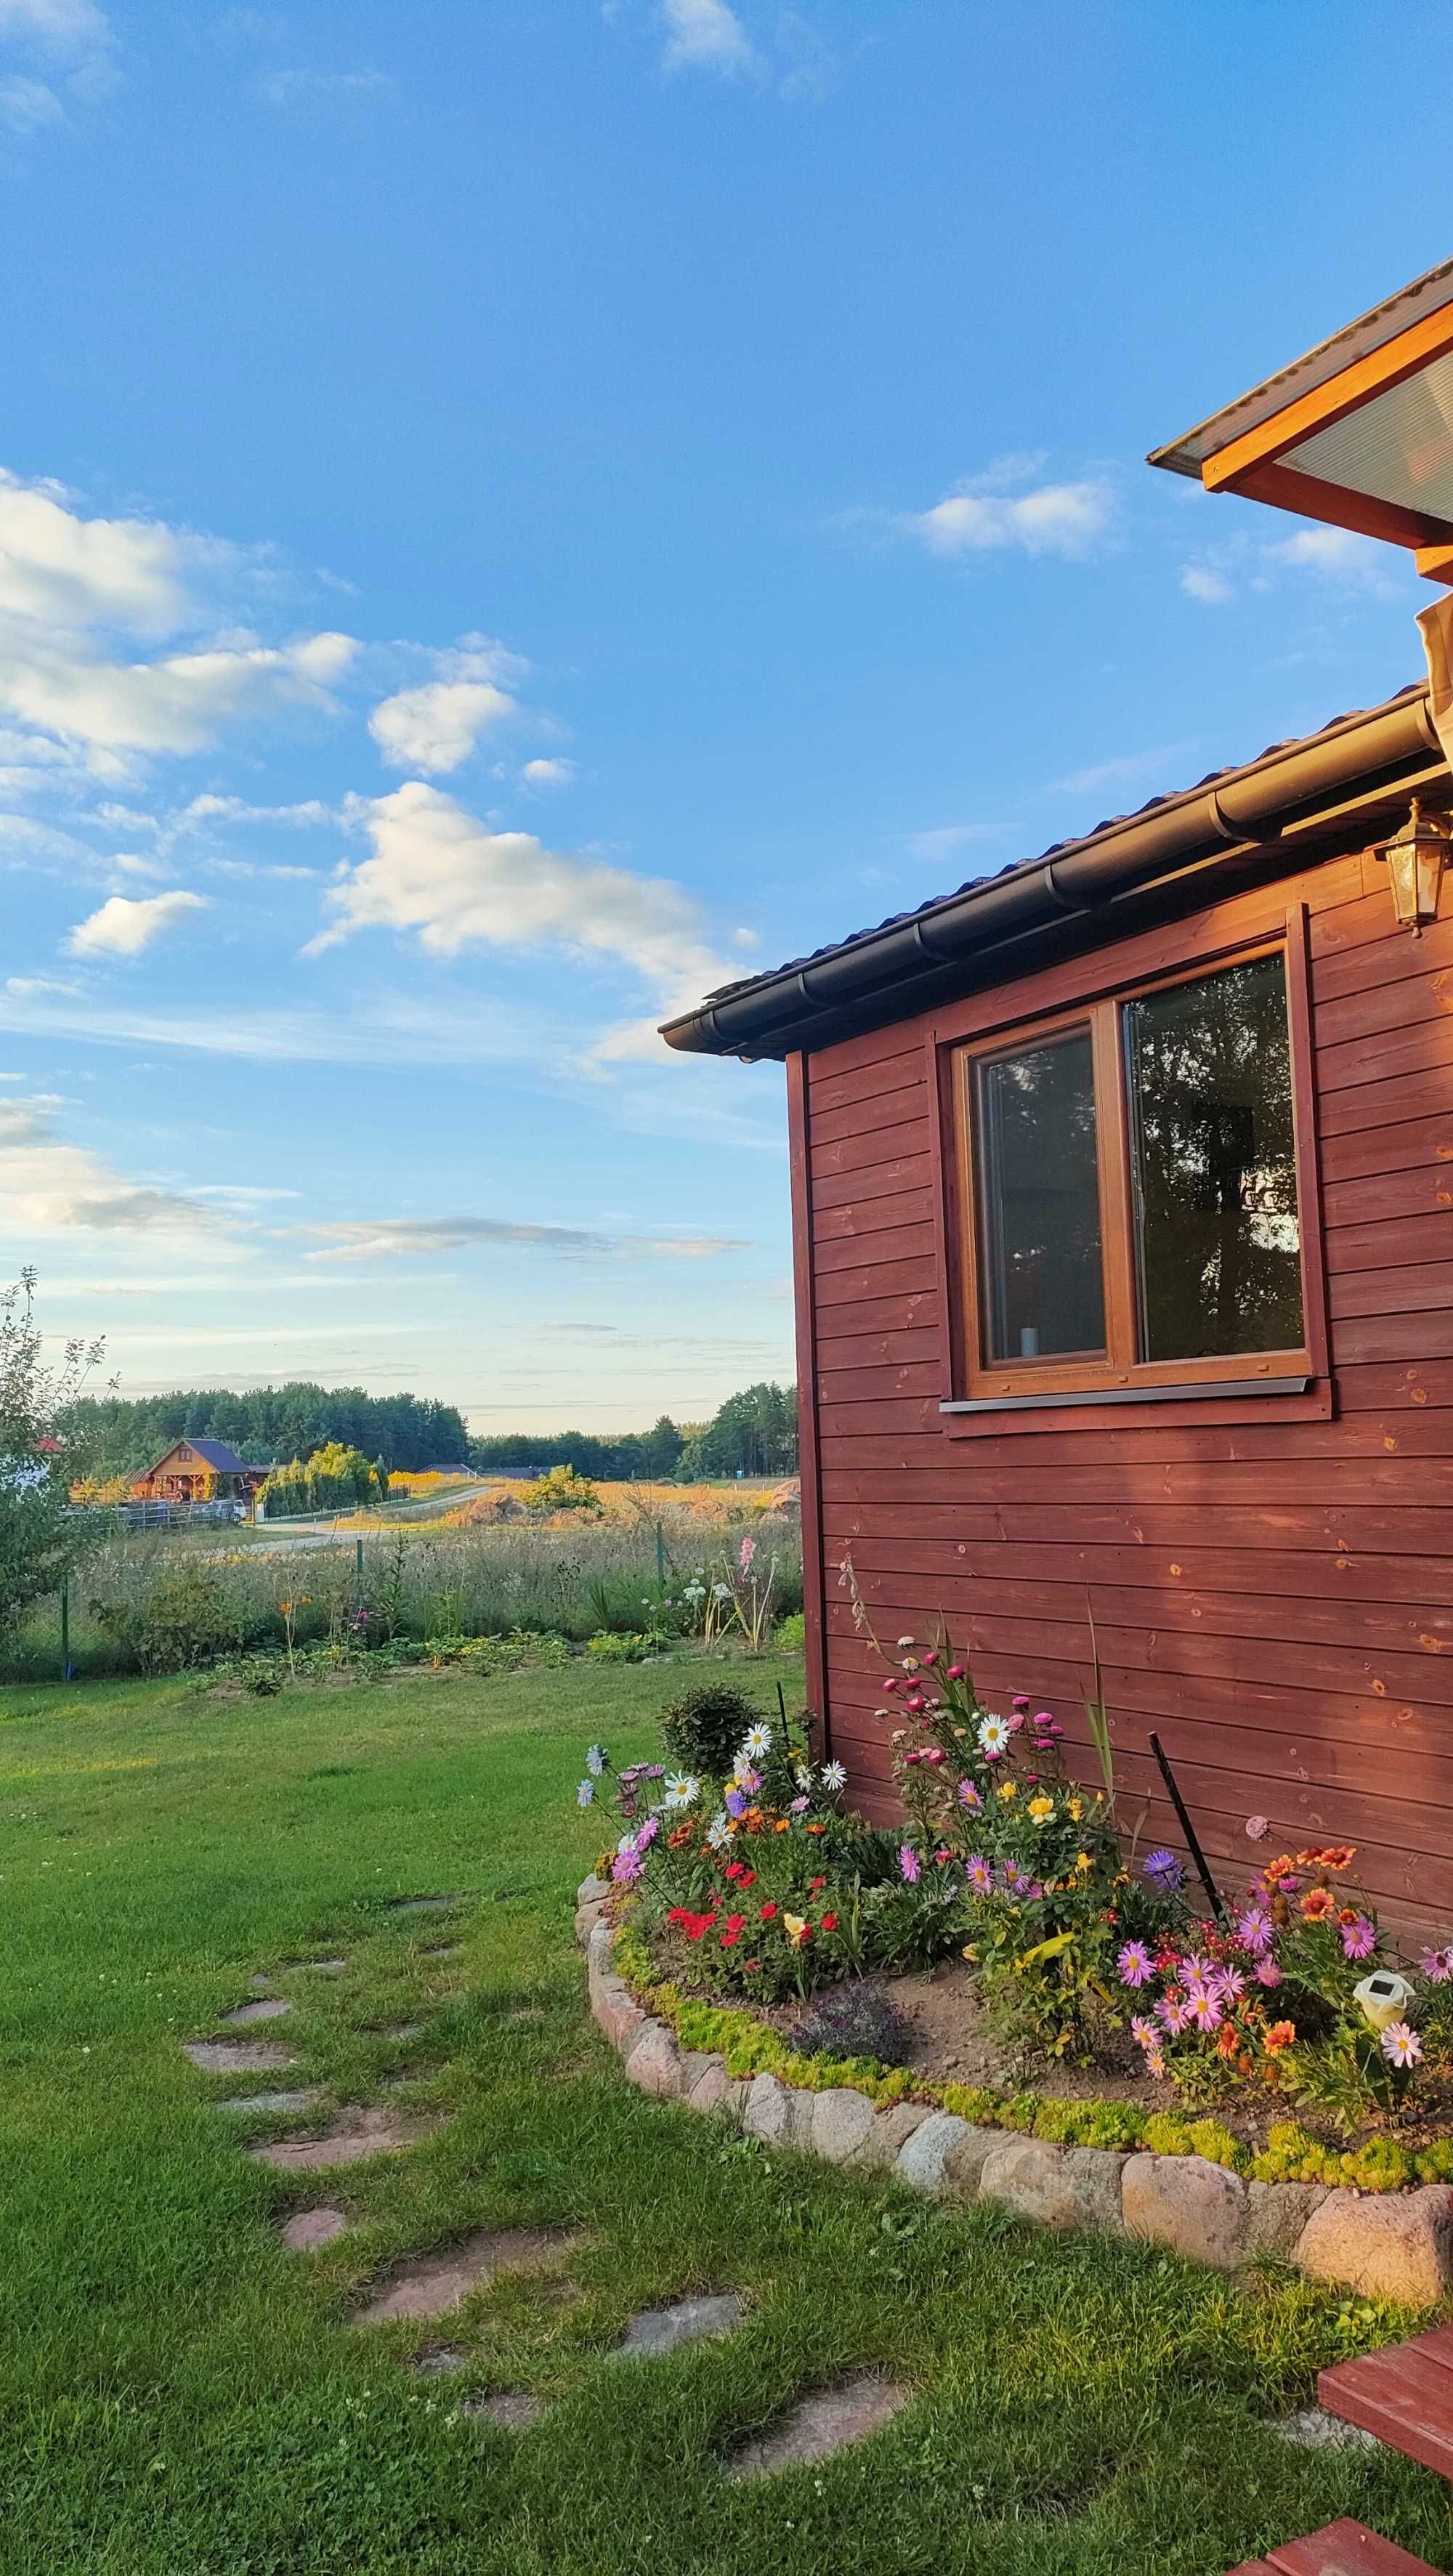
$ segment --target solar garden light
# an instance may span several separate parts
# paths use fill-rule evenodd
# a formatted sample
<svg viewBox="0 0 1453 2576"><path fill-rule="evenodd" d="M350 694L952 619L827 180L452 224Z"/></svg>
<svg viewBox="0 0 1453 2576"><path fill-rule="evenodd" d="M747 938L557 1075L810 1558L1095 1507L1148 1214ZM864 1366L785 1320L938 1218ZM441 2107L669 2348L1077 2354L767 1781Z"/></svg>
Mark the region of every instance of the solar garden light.
<svg viewBox="0 0 1453 2576"><path fill-rule="evenodd" d="M1422 814L1418 798L1412 798L1408 820L1388 841L1376 845L1375 855L1387 864L1397 920L1419 938L1423 923L1436 920L1439 894L1450 837L1448 822L1442 816Z"/></svg>
<svg viewBox="0 0 1453 2576"><path fill-rule="evenodd" d="M1414 1997L1415 1987L1398 1973L1385 1969L1380 1969L1368 1975L1355 1987L1353 1996L1370 2028L1379 2033L1399 2018Z"/></svg>

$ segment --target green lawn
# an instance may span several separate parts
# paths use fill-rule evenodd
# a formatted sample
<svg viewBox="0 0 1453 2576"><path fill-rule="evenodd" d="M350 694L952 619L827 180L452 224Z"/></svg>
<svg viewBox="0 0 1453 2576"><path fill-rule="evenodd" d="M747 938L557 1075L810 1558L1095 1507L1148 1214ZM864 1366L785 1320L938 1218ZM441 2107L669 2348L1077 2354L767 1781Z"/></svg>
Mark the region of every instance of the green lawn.
<svg viewBox="0 0 1453 2576"><path fill-rule="evenodd" d="M1261 2545L1352 2510L1446 2570L1453 2548L1441 2484L1397 2461L1291 2450L1267 2419L1308 2399L1316 2366L1386 2326L1285 2275L1241 2287L1129 2248L1049 2239L986 2210L953 2216L786 2156L765 2156L711 2123L636 2096L586 2019L569 1912L594 1839L571 1794L589 1735L641 1752L666 1676L576 1665L566 1672L216 1703L185 1682L0 1691L0 2566L7 2576L376 2576L638 2576L896 2576L1215 2576ZM286 2036L310 2078L363 2102L402 2064L421 2070L405 2094L450 2115L424 2147L333 2175L282 2177L239 2153L237 2120L209 2106L239 2083L194 2072L178 2043L211 2030L260 1970L296 1999ZM566 2303L542 2277L516 2276L476 2299L459 2328L344 2328L351 2293L391 2259L482 2224L562 2221L587 2229ZM715 2460L814 2383L867 2363L885 2363L922 2393L861 2452L749 2487L724 2484ZM607 2357L629 2311L687 2290L733 2287L750 2299L748 2325L731 2339L638 2366ZM469 2388L531 2388L553 2402L522 2436L457 2419ZM278 2219L322 2199L348 2209L356 2225L321 2255L285 2253ZM404 2366L418 2344L454 2331L475 2347L465 2376L431 2383ZM459 1954L430 1960L442 1918L389 1912L396 1895L457 1890ZM285 1963L324 1947L348 1954L345 1977L313 1978ZM426 2022L412 2043L369 2034L392 2017Z"/></svg>

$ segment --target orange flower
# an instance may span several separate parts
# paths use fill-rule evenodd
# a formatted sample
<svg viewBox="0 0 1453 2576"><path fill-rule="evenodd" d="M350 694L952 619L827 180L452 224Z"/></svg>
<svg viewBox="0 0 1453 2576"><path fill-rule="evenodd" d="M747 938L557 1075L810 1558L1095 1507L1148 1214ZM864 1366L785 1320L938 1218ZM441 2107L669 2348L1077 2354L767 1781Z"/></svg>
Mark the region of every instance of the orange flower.
<svg viewBox="0 0 1453 2576"><path fill-rule="evenodd" d="M1295 2044L1297 2034L1293 2023L1284 2019L1272 2025L1266 2031L1263 2044L1267 2054L1271 2056L1279 2055Z"/></svg>
<svg viewBox="0 0 1453 2576"><path fill-rule="evenodd" d="M1236 2057L1241 2047L1241 2034L1233 2023L1224 2023L1217 2036L1216 2053L1223 2059L1230 2059Z"/></svg>
<svg viewBox="0 0 1453 2576"><path fill-rule="evenodd" d="M695 1829L692 1825L688 1824L677 1827L668 1835L668 1846L673 1849L681 1848L693 1840Z"/></svg>
<svg viewBox="0 0 1453 2576"><path fill-rule="evenodd" d="M773 1829L775 1833L780 1834L789 1833L791 1824L785 1819L779 1819L774 1825Z"/></svg>
<svg viewBox="0 0 1453 2576"><path fill-rule="evenodd" d="M811 1822L806 1825L805 1830L809 1835L820 1836L825 1834L827 1830L825 1823L819 1822Z"/></svg>
<svg viewBox="0 0 1453 2576"><path fill-rule="evenodd" d="M1281 1878L1291 1873L1294 1867L1292 1856L1288 1853L1284 1853L1268 1864L1262 1874L1264 1883L1269 1887Z"/></svg>
<svg viewBox="0 0 1453 2576"><path fill-rule="evenodd" d="M1302 1897L1300 1909L1304 1919L1310 1922L1321 1921L1336 1911L1336 1901L1331 1891L1324 1887L1313 1887Z"/></svg>
<svg viewBox="0 0 1453 2576"><path fill-rule="evenodd" d="M1320 1866L1334 1873L1341 1873L1347 1870L1355 1856L1355 1847L1345 1845L1325 1846L1320 1855Z"/></svg>

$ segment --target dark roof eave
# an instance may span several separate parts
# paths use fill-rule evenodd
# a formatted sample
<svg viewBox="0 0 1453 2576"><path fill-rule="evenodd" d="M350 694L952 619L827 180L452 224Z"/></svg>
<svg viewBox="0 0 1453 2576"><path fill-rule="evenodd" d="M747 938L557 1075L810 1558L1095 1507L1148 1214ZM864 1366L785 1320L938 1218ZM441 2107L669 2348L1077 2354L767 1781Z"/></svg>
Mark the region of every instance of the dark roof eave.
<svg viewBox="0 0 1453 2576"><path fill-rule="evenodd" d="M1000 945L1093 913L1116 896L1219 856L1230 862L1275 839L1288 822L1361 786L1388 779L1410 762L1442 758L1422 685L1370 710L1343 717L1316 735L1276 746L1255 760L1109 824L1034 861L961 889L911 914L720 993L664 1025L661 1033L674 1049L720 1055L783 1056L847 1012L880 1012L895 993Z"/></svg>

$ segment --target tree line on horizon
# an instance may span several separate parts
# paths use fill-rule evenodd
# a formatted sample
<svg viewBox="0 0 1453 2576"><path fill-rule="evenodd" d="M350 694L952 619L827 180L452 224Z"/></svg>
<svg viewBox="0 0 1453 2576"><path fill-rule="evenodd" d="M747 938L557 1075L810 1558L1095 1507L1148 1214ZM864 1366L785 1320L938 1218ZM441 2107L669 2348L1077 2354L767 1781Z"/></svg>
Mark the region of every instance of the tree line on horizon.
<svg viewBox="0 0 1453 2576"><path fill-rule="evenodd" d="M393 1471L417 1472L440 1466L466 1465L482 1474L514 1474L567 1464L581 1475L613 1481L636 1479L693 1481L703 1478L791 1474L796 1465L796 1388L764 1382L729 1396L709 1422L677 1423L663 1413L649 1431L616 1435L571 1431L470 1436L459 1408L406 1393L375 1397L356 1387L334 1388L299 1380L277 1387L180 1391L144 1397L82 1396L66 1405L57 1423L72 1476L97 1482L141 1475L176 1439L197 1438L225 1441L250 1466L282 1465L337 1444Z"/></svg>

